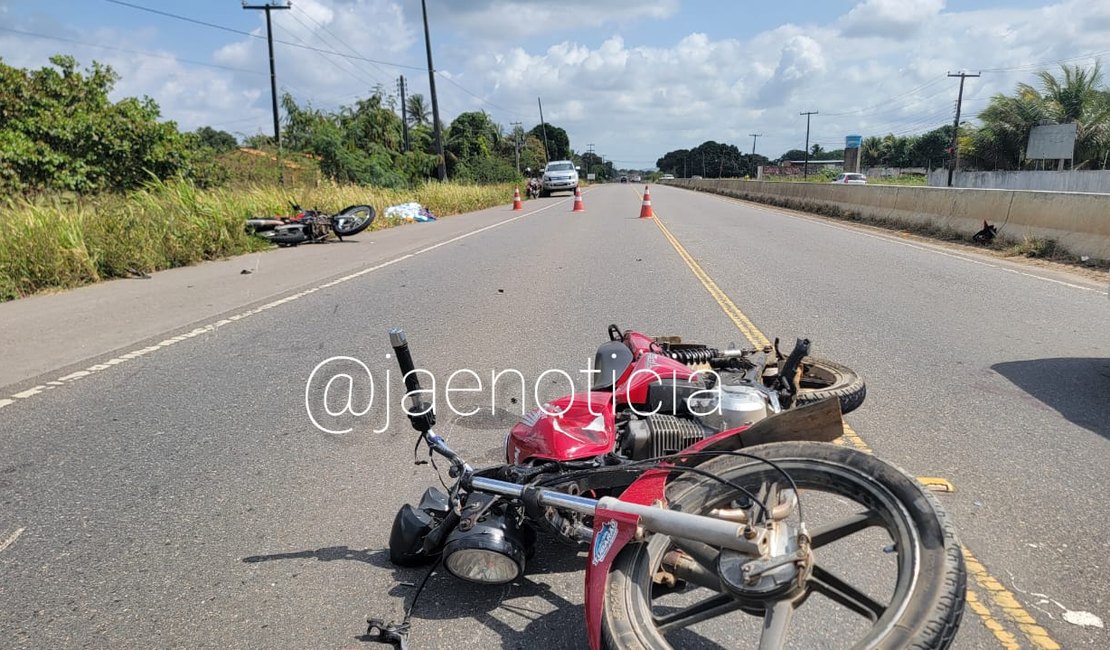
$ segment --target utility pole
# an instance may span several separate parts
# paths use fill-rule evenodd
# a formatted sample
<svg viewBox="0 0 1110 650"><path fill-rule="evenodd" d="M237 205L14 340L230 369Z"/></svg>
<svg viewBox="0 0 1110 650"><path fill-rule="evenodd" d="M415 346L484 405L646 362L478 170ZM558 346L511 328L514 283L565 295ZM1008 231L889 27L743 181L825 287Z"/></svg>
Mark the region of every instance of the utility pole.
<svg viewBox="0 0 1110 650"><path fill-rule="evenodd" d="M751 157L751 163L750 174L754 176L758 176L758 167L755 162L756 144L758 137L762 137L763 134L749 134L753 139L753 143Z"/></svg>
<svg viewBox="0 0 1110 650"><path fill-rule="evenodd" d="M446 181L447 177L445 165L445 156L443 146L435 81L435 77L426 4L426 0L421 0L428 66L429 81L433 115L433 127L434 137L438 159L438 165L437 174L440 181Z"/></svg>
<svg viewBox="0 0 1110 650"><path fill-rule="evenodd" d="M409 128L407 122L407 111L405 89L405 78L402 74L398 80L398 85L400 97L402 119L403 141L403 151L408 152L410 147L409 142Z"/></svg>
<svg viewBox="0 0 1110 650"><path fill-rule="evenodd" d="M962 102L962 97L965 79L969 77L975 78L980 76L981 73L971 74L963 72L955 73L947 73L947 77L960 77L960 83L956 108L953 133L952 148L952 154L948 173L947 186L952 187L954 171L958 168L959 164L958 133Z"/></svg>
<svg viewBox="0 0 1110 650"><path fill-rule="evenodd" d="M250 5L244 0L242 6L246 10L264 10L266 17L270 75L272 103L274 138L278 153L279 184L284 185L282 152L280 140L280 131L278 107L276 92L276 77L272 33L271 10L287 10L291 8L290 4L278 5L267 3L263 5Z"/></svg>
<svg viewBox="0 0 1110 650"><path fill-rule="evenodd" d="M543 116L542 109L542 103L541 98L537 98L539 108L539 112L541 123L541 127L543 135L545 152L545 162L550 162L550 155L546 131L546 127Z"/></svg>
<svg viewBox="0 0 1110 650"><path fill-rule="evenodd" d="M514 147L516 167L519 175L521 172L520 164L521 136L521 130L522 122L511 122L510 124L513 128Z"/></svg>
<svg viewBox="0 0 1110 650"><path fill-rule="evenodd" d="M810 126L810 117L815 114L818 114L818 110L799 113L807 117L806 143L804 154L803 180L808 180L808 166L809 148Z"/></svg>

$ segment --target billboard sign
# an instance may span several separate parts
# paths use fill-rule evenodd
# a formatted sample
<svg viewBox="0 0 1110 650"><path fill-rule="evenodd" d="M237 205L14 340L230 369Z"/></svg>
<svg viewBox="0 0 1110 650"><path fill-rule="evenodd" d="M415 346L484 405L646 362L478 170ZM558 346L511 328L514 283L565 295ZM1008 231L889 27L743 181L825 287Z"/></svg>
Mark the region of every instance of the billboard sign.
<svg viewBox="0 0 1110 650"><path fill-rule="evenodd" d="M1033 127L1030 133L1027 149L1026 158L1032 160L1050 160L1073 159L1077 130L1077 123L1039 126Z"/></svg>
<svg viewBox="0 0 1110 650"><path fill-rule="evenodd" d="M862 142L862 135L847 135L845 142L845 149L857 149L861 148Z"/></svg>

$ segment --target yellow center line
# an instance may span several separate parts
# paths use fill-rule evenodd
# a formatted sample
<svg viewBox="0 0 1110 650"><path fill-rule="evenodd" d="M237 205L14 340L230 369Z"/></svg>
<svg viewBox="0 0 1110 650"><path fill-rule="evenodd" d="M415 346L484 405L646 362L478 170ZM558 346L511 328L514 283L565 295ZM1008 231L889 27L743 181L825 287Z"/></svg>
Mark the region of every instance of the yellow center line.
<svg viewBox="0 0 1110 650"><path fill-rule="evenodd" d="M966 594L967 602L967 606L981 618L987 628L996 638L1004 650L1020 650L1021 647L1017 640L1012 633L1006 630L993 616L988 608L979 600L977 592L969 586Z"/></svg>
<svg viewBox="0 0 1110 650"><path fill-rule="evenodd" d="M1038 650L1059 650L1059 646L999 581L989 574L984 566L963 546L963 551L968 571L978 586L988 594L989 598ZM673 235L654 209L656 225L725 313L752 345L761 348L771 343L768 339L720 288ZM978 597L977 593L969 587L967 593L967 604L976 613L1005 650L1013 650L1021 647L1013 634L1005 629L993 616L990 610ZM843 445L845 440L856 448L867 453L873 453L871 449L846 421L844 421L844 436L836 442ZM943 479L927 478L922 482L951 484Z"/></svg>
<svg viewBox="0 0 1110 650"><path fill-rule="evenodd" d="M1035 620L1022 606L1015 596L995 578L989 574L984 566L975 558L967 547L963 546L963 552L968 571L979 587L985 591L993 603L1003 611L1004 616L1015 624L1038 650L1059 650L1061 646L1053 640L1045 629L1037 624Z"/></svg>
<svg viewBox="0 0 1110 650"><path fill-rule="evenodd" d="M743 313L719 287L669 231L657 215L653 220L662 232L710 294L749 342L758 349L771 345L770 341Z"/></svg>
<svg viewBox="0 0 1110 650"><path fill-rule="evenodd" d="M654 221L665 237L672 245L695 275L702 283L710 294L749 342L758 349L771 344L769 340L748 318L700 266L682 245L670 232L660 218L656 215ZM872 450L852 428L848 423L843 421L844 438L855 447L867 453L872 453Z"/></svg>

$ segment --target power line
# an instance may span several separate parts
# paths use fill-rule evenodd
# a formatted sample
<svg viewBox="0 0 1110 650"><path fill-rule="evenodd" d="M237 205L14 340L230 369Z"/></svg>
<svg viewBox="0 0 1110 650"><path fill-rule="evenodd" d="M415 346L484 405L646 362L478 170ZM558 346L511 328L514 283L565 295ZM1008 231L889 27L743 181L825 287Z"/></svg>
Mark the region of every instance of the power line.
<svg viewBox="0 0 1110 650"><path fill-rule="evenodd" d="M321 57L325 60L337 70L362 83L366 83L371 87L382 82L379 79L366 76L354 66L354 64L346 57L339 59L349 67L342 67L327 54L321 54ZM277 25L281 30L293 38L298 42L304 44L304 41L292 31L280 25ZM294 13L290 16L311 34L312 29L302 21Z"/></svg>
<svg viewBox="0 0 1110 650"><path fill-rule="evenodd" d="M62 37L42 34L3 27L0 27L1 31L50 40L120 52L124 53L182 62L188 64L251 74L265 74L258 71L191 60L169 55L86 42Z"/></svg>
<svg viewBox="0 0 1110 650"><path fill-rule="evenodd" d="M1017 66L981 69L981 72L998 72L1021 71L1031 70L1048 66L1055 65L1110 55L1110 50L1104 50L1047 62L1027 64L1022 64Z"/></svg>
<svg viewBox="0 0 1110 650"><path fill-rule="evenodd" d="M490 101L471 91L457 82L449 76L444 75L440 70L435 71L436 76L445 80L481 102L489 106L518 117L525 115L520 112L500 106Z"/></svg>
<svg viewBox="0 0 1110 650"><path fill-rule="evenodd" d="M356 56L360 56L357 50L331 31L327 26L315 20L311 15L295 6L294 7L294 12L299 13L303 15L323 30L337 42L349 51ZM391 76L386 71L381 68L375 63L371 61L371 65L375 67L382 75Z"/></svg>
<svg viewBox="0 0 1110 650"><path fill-rule="evenodd" d="M866 107L844 112L827 114L826 117L838 117L850 115L862 114L877 108L888 107L891 101L905 97L913 94L938 83L944 79L944 77L938 77L912 89L891 97L879 103Z"/></svg>
<svg viewBox="0 0 1110 650"><path fill-rule="evenodd" d="M103 0L106 2L195 24L257 39L264 39L265 37L253 33L187 17L119 0ZM367 58L362 56L346 55L336 51L303 44L294 43L275 39L276 43L298 48L342 57L372 63L407 69L424 70L422 67Z"/></svg>
<svg viewBox="0 0 1110 650"><path fill-rule="evenodd" d="M274 42L293 48L310 51L356 61L361 61L375 65L390 65L394 68L400 68L408 70L427 70L419 66L367 58L357 53L351 46L336 38L336 40L355 53L347 54L324 48L317 48L305 43L274 39ZM261 35L186 16L136 4L122 0L103 0L119 6L155 14L165 17L192 23L204 27L239 34L252 39L264 39ZM439 78L444 79L475 99L493 108L519 117L525 113L505 108L482 97L436 69L433 73ZM321 26L328 33L333 33L325 27Z"/></svg>

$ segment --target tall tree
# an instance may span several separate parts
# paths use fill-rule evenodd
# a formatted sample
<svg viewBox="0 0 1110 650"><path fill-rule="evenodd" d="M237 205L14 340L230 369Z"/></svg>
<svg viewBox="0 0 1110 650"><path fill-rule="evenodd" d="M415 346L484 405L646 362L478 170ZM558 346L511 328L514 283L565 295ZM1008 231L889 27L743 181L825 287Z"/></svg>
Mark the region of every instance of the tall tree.
<svg viewBox="0 0 1110 650"><path fill-rule="evenodd" d="M119 77L111 68L95 62L83 73L77 69L77 60L69 56L55 56L50 59L52 66L36 70L19 69L0 63L0 189L28 192L55 189L82 191L123 190L136 187L152 177L165 178L189 169L188 143L174 123L161 121L159 106L150 98L126 98L114 103L108 97Z"/></svg>
<svg viewBox="0 0 1110 650"><path fill-rule="evenodd" d="M431 110L422 94L417 93L411 95L406 98L407 110L407 116L410 126L431 126Z"/></svg>
<svg viewBox="0 0 1110 650"><path fill-rule="evenodd" d="M548 160L563 160L568 159L571 153L569 137L565 130L547 122L545 129L543 125L537 125L527 133L538 138L541 142L545 142L545 130L548 149Z"/></svg>

